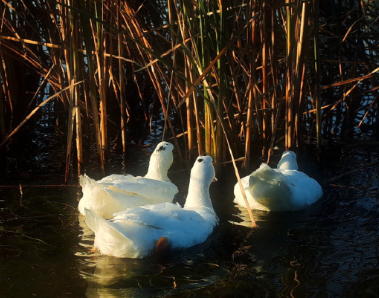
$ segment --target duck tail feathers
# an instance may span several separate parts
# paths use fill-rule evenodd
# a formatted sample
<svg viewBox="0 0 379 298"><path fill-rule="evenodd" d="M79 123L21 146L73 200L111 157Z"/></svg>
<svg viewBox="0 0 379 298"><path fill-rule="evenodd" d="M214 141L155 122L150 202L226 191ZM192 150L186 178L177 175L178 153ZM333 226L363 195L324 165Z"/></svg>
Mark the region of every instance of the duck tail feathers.
<svg viewBox="0 0 379 298"><path fill-rule="evenodd" d="M83 189L84 188L92 184L93 182L96 183L96 181L92 179L85 174L84 175L80 175L79 180L80 185Z"/></svg>
<svg viewBox="0 0 379 298"><path fill-rule="evenodd" d="M93 192L104 192L103 186L102 188L99 184L99 183L85 174L79 177L79 181L80 185L82 188L83 193L87 192L91 193L91 197Z"/></svg>
<svg viewBox="0 0 379 298"><path fill-rule="evenodd" d="M129 257L134 258L144 256L139 250L135 248L133 243L128 236L129 231L128 226L124 226L120 227L111 220L107 220L99 215L91 209L85 208L85 220L90 229L95 233L95 237L94 246L99 249L100 253L107 255L112 255L118 257Z"/></svg>
<svg viewBox="0 0 379 298"><path fill-rule="evenodd" d="M84 176L80 176L79 180L82 190L83 196L79 202L78 208L80 212L84 215L84 208L91 208L97 213L107 218L112 216L114 210L108 210L106 206L111 206L114 200L104 188L98 183L96 181L85 175Z"/></svg>
<svg viewBox="0 0 379 298"><path fill-rule="evenodd" d="M104 189L97 181L84 174L79 177L79 181L80 185L82 188L84 190L88 188L89 189L93 189L97 191L103 191Z"/></svg>
<svg viewBox="0 0 379 298"><path fill-rule="evenodd" d="M85 219L86 223L90 228L92 231L96 233L102 230L106 230L111 234L120 236L126 239L128 238L127 233L123 233L123 232L118 229L113 223L112 220L108 220L101 216L96 213L93 209L89 208L90 209L86 208L84 210ZM125 232L129 229L125 228Z"/></svg>

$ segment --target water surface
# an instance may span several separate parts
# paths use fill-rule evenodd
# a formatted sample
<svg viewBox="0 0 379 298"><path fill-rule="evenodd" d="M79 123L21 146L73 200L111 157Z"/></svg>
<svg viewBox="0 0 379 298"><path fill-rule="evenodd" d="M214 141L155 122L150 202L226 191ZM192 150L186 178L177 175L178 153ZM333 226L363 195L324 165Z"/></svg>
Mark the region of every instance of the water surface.
<svg viewBox="0 0 379 298"><path fill-rule="evenodd" d="M211 197L220 222L206 242L184 251L177 251L163 259L149 258L138 260L102 256L92 250L93 235L77 212L77 202L81 195L80 188L64 186L58 187L26 187L49 181L29 179L23 188L0 188L0 297L218 297L377 297L379 292L378 183L379 179L378 154L375 150L354 149L345 152L336 159L326 160L322 167L299 159L299 168L320 181L324 191L323 199L303 211L278 213L254 212L259 227L255 232L251 229L246 210L240 209L233 204L233 188L235 181L233 170L227 166L219 173L219 181L211 185ZM178 201L183 202L188 185L189 171L183 170L184 165L173 165L170 176L180 189ZM129 166L129 173L141 175L147 166L149 152L130 157L138 167Z"/></svg>

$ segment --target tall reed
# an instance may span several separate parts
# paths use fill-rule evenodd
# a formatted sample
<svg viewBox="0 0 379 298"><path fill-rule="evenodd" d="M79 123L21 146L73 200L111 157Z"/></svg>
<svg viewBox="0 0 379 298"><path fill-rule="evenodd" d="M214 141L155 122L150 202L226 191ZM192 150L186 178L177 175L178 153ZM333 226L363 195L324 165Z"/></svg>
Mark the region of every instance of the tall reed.
<svg viewBox="0 0 379 298"><path fill-rule="evenodd" d="M61 93L54 99L67 112L67 173L71 169L72 151L75 145L78 174L83 171L82 161L89 159L82 148L83 136L82 124L91 122L94 133L94 141L101 171L105 175L110 143L110 126L119 129L119 143L125 155L131 139L128 135L132 123L142 116L144 122L141 126L149 127L152 118L160 113L165 127L164 138L173 140L181 157L193 158L198 154L211 154L217 164L234 156L244 156L244 166L248 168L254 153L259 149L268 161L276 144L283 149L297 150L305 144L315 144L320 152L324 141L348 140L356 137L359 130L367 130L376 136L378 114L375 96L378 86L378 63L376 2L365 1L359 6L352 6L350 1L331 1L328 6L325 1L274 0L226 1L155 0L142 2L128 0L106 1L86 1L62 0L55 2L40 0L22 4L14 1L4 1L0 3L2 9L0 35L0 78L2 85L0 96L0 137L4 140L23 120L13 116L27 115L33 107L34 98L23 103L15 73L20 63L32 70L37 77L41 77L54 94L84 79L84 84L75 85L70 91ZM32 88L43 97L43 89L37 85Z"/></svg>

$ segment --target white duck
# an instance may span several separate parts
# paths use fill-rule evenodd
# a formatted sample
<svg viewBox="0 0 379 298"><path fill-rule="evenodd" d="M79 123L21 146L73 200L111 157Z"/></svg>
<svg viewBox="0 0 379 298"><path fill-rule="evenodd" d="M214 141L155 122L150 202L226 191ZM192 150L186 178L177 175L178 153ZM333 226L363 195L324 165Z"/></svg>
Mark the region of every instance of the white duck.
<svg viewBox="0 0 379 298"><path fill-rule="evenodd" d="M183 209L179 204L167 203L130 208L126 210L115 214L113 219L107 220L98 215L90 209L85 209L85 216L87 224L95 233L95 247L99 249L100 253L117 257L142 258L153 254L156 247L162 241L168 243L171 249L181 249L190 247L204 242L211 233L218 220L216 215L213 209L209 193L209 187L211 183L215 178L215 173L211 156L199 156L195 162L191 172L188 195Z"/></svg>
<svg viewBox="0 0 379 298"><path fill-rule="evenodd" d="M323 194L322 189L318 182L298 170L295 153L291 151L285 151L282 155L282 157L278 164L277 169L273 169L266 164L262 164L258 169L248 176L241 179L251 210L253 209L268 211L293 211L305 208L318 200ZM238 182L234 188L234 193L235 197L234 202L245 208L246 207Z"/></svg>
<svg viewBox="0 0 379 298"><path fill-rule="evenodd" d="M84 208L90 208L104 218L112 218L114 213L133 207L149 204L156 204L166 202L171 202L178 191L178 188L170 180L167 175L168 170L172 164L173 160L173 144L166 142L160 142L152 154L150 160L148 171L144 177L128 175L118 175L114 174L106 177L98 181L92 179L85 175L80 177L80 183L82 188L83 196L79 202L78 208L80 213L84 215Z"/></svg>

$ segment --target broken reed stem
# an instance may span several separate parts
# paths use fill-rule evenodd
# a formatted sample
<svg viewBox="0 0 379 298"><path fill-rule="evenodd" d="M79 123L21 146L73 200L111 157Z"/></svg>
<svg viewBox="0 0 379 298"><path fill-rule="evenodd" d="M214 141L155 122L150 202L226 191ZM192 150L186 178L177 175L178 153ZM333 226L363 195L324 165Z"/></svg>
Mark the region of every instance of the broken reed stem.
<svg viewBox="0 0 379 298"><path fill-rule="evenodd" d="M239 186L246 206L252 225L253 228L257 228L258 227L254 218L254 216L250 207L250 205L247 199L244 187L243 187L239 173L235 161L232 150L231 149L228 138L226 135L225 131L224 129L225 138L229 151L232 161L235 172L236 177L238 181Z"/></svg>
<svg viewBox="0 0 379 298"><path fill-rule="evenodd" d="M217 109L217 105L213 99L212 102L213 107L216 112L217 117L220 123L220 126L224 135L227 146L230 154L235 172L236 177L243 196L244 200L253 228L257 228L258 227L255 220L251 209L248 201L246 195L244 188L243 188L241 180L238 169L236 165L233 153L230 144L226 130L224 126L224 124L221 120L222 115L219 114Z"/></svg>
<svg viewBox="0 0 379 298"><path fill-rule="evenodd" d="M20 123L4 140L0 145L0 149L19 129L38 111L38 110L52 99L56 97L65 91L71 88L72 86L70 85L58 92L51 96L41 103ZM84 81L80 81L73 84L74 86L79 84L83 82Z"/></svg>

